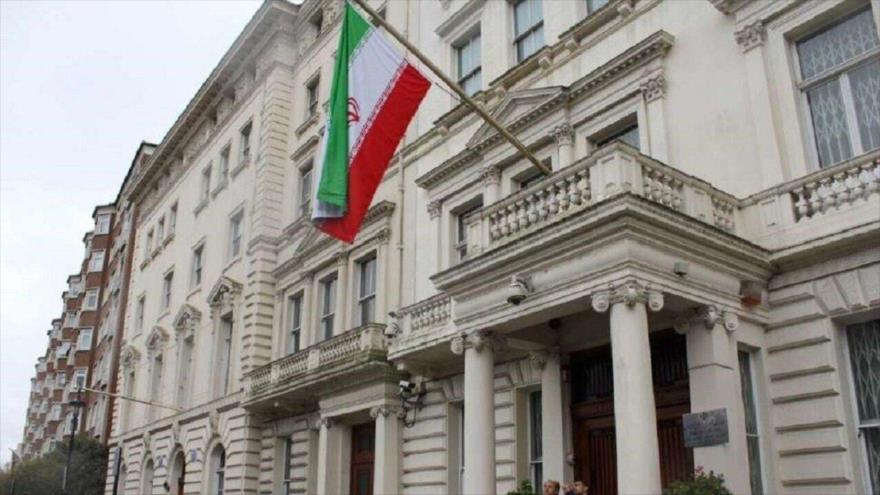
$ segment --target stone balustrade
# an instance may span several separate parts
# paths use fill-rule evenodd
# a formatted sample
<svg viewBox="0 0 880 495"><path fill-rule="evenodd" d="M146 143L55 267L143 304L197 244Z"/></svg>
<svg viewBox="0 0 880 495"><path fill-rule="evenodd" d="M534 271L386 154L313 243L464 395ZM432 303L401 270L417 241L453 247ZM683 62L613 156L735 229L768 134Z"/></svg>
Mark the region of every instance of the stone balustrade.
<svg viewBox="0 0 880 495"><path fill-rule="evenodd" d="M296 384L298 380L310 374L332 368L340 362L348 361L362 354L368 355L372 353L385 354L384 325L378 324L367 324L338 335L251 371L245 375L245 389L250 396L257 396L270 389Z"/></svg>
<svg viewBox="0 0 880 495"><path fill-rule="evenodd" d="M450 319L452 314L451 297L445 294L438 294L401 309L399 316L403 319L404 325L402 329L404 333L410 333L417 332L447 323Z"/></svg>
<svg viewBox="0 0 880 495"><path fill-rule="evenodd" d="M866 155L864 160L843 163L837 166L822 170L790 185L786 189L791 195L795 222L799 222L841 209L858 201L867 199L880 190L880 157Z"/></svg>
<svg viewBox="0 0 880 495"><path fill-rule="evenodd" d="M685 214L729 232L735 231L738 200L704 181L688 175L640 153L628 145L618 142L609 145L580 160L493 204L486 206L481 213L472 217L469 224L469 253L476 254L508 243L527 233L560 221L592 205L622 193L632 193Z"/></svg>

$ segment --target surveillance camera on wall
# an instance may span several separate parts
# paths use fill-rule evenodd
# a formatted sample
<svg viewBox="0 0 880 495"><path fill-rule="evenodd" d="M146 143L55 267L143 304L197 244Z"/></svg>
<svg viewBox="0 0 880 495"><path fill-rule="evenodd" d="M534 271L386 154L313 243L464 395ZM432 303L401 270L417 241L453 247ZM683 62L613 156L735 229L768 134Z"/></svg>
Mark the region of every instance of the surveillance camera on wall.
<svg viewBox="0 0 880 495"><path fill-rule="evenodd" d="M508 296L506 300L510 304L517 306L523 302L533 291L533 288L530 277L523 275L512 275L510 283L508 287Z"/></svg>

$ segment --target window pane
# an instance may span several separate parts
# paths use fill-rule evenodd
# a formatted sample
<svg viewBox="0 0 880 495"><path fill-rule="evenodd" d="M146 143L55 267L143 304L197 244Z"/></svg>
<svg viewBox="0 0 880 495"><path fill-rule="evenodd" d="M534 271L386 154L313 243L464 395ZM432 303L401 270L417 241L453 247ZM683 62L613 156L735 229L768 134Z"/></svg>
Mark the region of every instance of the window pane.
<svg viewBox="0 0 880 495"><path fill-rule="evenodd" d="M819 155L820 165L825 166L850 158L852 154L847 123L838 80L834 80L809 90L807 94L813 122L816 144Z"/></svg>
<svg viewBox="0 0 880 495"><path fill-rule="evenodd" d="M859 418L863 422L880 420L880 319L860 324L848 326L849 350L854 382L855 394L858 405Z"/></svg>
<svg viewBox="0 0 880 495"><path fill-rule="evenodd" d="M827 71L870 50L878 45L878 40L870 9L866 10L799 43L797 48L801 66L802 78L807 79Z"/></svg>
<svg viewBox="0 0 880 495"><path fill-rule="evenodd" d="M745 427L748 451L751 490L754 495L759 495L763 493L762 473L760 451L760 445L754 387L750 353L743 351L738 351L742 398L745 418Z"/></svg>
<svg viewBox="0 0 880 495"><path fill-rule="evenodd" d="M853 101L863 148L862 151L867 151L880 147L880 60L861 66L849 73Z"/></svg>
<svg viewBox="0 0 880 495"><path fill-rule="evenodd" d="M538 460L542 458L542 392L532 392L529 396L530 428L530 452L531 460Z"/></svg>
<svg viewBox="0 0 880 495"><path fill-rule="evenodd" d="M867 452L868 468L871 475L872 492L876 494L880 493L880 427L869 428L863 429L863 433L865 441L865 447Z"/></svg>

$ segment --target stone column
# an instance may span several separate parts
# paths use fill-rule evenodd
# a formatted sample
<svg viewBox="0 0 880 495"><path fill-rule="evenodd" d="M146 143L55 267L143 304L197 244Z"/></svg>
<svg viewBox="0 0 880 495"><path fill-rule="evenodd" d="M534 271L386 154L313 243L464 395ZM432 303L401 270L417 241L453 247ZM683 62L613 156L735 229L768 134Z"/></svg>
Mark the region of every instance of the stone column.
<svg viewBox="0 0 880 495"><path fill-rule="evenodd" d="M391 289L389 285L389 273L391 258L388 252L388 246L391 234L389 229L384 229L377 234L377 247L376 298L374 320L379 323L385 323L389 320L387 316L389 311L387 295Z"/></svg>
<svg viewBox="0 0 880 495"><path fill-rule="evenodd" d="M460 355L464 354L465 367L464 380L464 447L465 451L464 494L473 495L494 494L496 490L494 396L494 354L501 340L490 332L479 331L468 335L461 335L453 339L451 345L453 353Z"/></svg>
<svg viewBox="0 0 880 495"><path fill-rule="evenodd" d="M533 363L541 372L541 398L542 430L543 474L545 479L566 480L571 480L571 473L566 473L564 434L563 391L559 352L557 348L532 353L530 357Z"/></svg>
<svg viewBox="0 0 880 495"><path fill-rule="evenodd" d="M772 84L768 78L763 55L763 47L766 37L766 29L762 21L758 20L746 26L734 33L736 40L743 52L745 61L747 86L753 125L755 134L757 158L763 186L769 187L784 181L783 167L785 166L782 160L774 124L773 109L776 105L770 93Z"/></svg>
<svg viewBox="0 0 880 495"><path fill-rule="evenodd" d="M570 124L566 123L557 126L551 129L550 133L556 143L557 149L557 155L558 159L554 162L552 169L554 172L571 165L573 158L573 130Z"/></svg>
<svg viewBox="0 0 880 495"><path fill-rule="evenodd" d="M318 458L317 477L317 493L322 494L339 493L344 486L340 481L342 477L343 469L347 470L348 466L343 466L344 449L341 428L334 424L333 418L320 418L319 425Z"/></svg>
<svg viewBox="0 0 880 495"><path fill-rule="evenodd" d="M375 454L373 490L375 495L391 495L400 493L400 446L402 439L400 425L400 415L397 409L384 405L371 408L370 415L375 421Z"/></svg>
<svg viewBox="0 0 880 495"><path fill-rule="evenodd" d="M750 489L747 448L745 444L745 425L739 380L736 343L733 334L739 323L735 313L712 306L703 306L693 314L677 321L674 328L678 333L686 335L691 405L691 412L700 412L717 409L726 409L728 423L729 442L721 445L693 448L694 465L704 466L704 470L724 474L727 487L734 493L748 493Z"/></svg>
<svg viewBox="0 0 880 495"><path fill-rule="evenodd" d="M592 308L601 313L610 309L610 331L612 351L618 493L625 495L660 494L661 484L657 424L652 378L651 359L648 332L647 307L656 312L663 307L663 295L634 280L627 281L611 284L607 290L600 291L592 295Z"/></svg>
<svg viewBox="0 0 880 495"><path fill-rule="evenodd" d="M443 228L440 216L442 205L438 199L427 203L427 212L431 226L430 231L431 237L428 241L429 246L434 245L434 272L442 270L443 257L440 254L443 253L442 244L442 230Z"/></svg>
<svg viewBox="0 0 880 495"><path fill-rule="evenodd" d="M490 205L498 201L501 197L500 185L501 179L501 171L497 167L491 166L482 168L481 175L483 182L484 190L483 199L484 205Z"/></svg>

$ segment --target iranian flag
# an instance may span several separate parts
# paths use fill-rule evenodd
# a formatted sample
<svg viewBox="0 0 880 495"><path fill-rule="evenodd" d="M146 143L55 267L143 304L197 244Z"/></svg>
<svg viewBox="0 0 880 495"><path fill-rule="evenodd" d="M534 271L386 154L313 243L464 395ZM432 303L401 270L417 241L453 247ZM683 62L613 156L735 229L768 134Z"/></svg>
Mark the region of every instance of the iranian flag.
<svg viewBox="0 0 880 495"><path fill-rule="evenodd" d="M336 58L329 105L329 111L322 142L322 151L315 168L317 178L312 219L322 231L347 243L353 241L388 165L410 121L430 86L428 80L403 57L377 30L346 3Z"/></svg>

